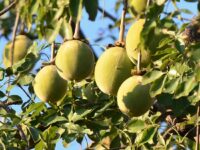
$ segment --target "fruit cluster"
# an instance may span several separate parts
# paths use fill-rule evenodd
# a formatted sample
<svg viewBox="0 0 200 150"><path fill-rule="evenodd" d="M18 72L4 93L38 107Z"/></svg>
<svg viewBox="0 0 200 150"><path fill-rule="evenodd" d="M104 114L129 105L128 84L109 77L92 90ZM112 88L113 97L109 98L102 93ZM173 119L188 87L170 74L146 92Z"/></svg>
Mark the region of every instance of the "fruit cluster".
<svg viewBox="0 0 200 150"><path fill-rule="evenodd" d="M140 46L140 37L145 23L145 19L139 19L131 26L128 32L125 45L116 45L107 49L100 57L95 65L95 59L92 50L88 44L80 40L74 39L66 41L59 47L55 60L55 65L53 64L43 67L37 74L33 83L33 86L35 93L41 101L54 103L56 102L65 96L67 88L67 81L75 81L79 82L89 76L94 70L95 82L101 91L109 95L117 96L117 102L120 110L125 114L131 117L142 115L148 111L153 102L153 98L150 97L149 90L150 85L142 85L142 75L132 75L133 63L138 62L138 54L140 51L142 56L141 65L145 67L150 63L150 50L144 48ZM16 63L25 57L32 42L29 38L24 35L20 35L16 36L13 58L11 58L10 50L11 48L11 43L8 43L4 51L3 60L5 66L8 67L12 66L11 62ZM135 11L137 12L143 11L145 7L136 7ZM147 4L145 0L143 4Z"/></svg>

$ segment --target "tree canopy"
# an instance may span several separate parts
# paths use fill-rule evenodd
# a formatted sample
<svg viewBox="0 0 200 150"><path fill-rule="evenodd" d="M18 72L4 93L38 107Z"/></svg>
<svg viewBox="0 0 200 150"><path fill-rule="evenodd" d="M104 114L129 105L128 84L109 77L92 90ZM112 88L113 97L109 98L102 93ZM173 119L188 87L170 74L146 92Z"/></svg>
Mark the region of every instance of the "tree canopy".
<svg viewBox="0 0 200 150"><path fill-rule="evenodd" d="M7 150L20 150L25 149L48 150L55 149L56 144L60 139L66 148L74 139L79 143L90 138L86 149L124 149L128 150L135 149L199 149L199 143L200 73L200 26L198 13L192 18L185 18L185 14L192 14L191 8L179 8L180 3L194 3L198 12L200 8L200 3L196 0L144 0L115 0L114 12L109 12L98 4L100 0L0 0L0 38L6 38L9 42L5 47L1 61L0 76L0 149ZM104 36L98 35L93 39L95 46L91 43L80 24L84 9L90 21L97 21L99 12L114 23L107 25L108 35ZM101 63L110 62L104 66L99 64L100 58L95 51L97 46L104 54L109 52L112 57L106 58ZM43 68L47 68L49 66L49 75L44 75L40 80L35 78ZM107 48L97 43L109 37L114 43L108 43ZM76 70L63 72L59 65L68 67L67 62L71 64L70 69L74 66ZM125 102L126 90L133 100L122 105L119 101ZM142 113L137 114L131 110L133 102ZM73 48L82 47L70 55L64 50ZM39 96L36 91L50 93L50 97ZM149 102L141 100L152 100L143 113L141 104L145 105ZM130 88L122 88L125 84L125 79L129 79ZM40 81L39 91L34 88L35 81ZM27 98L14 91L16 88L24 93ZM142 80L138 79L130 80L131 76L141 76ZM117 19L112 15L119 11L121 15ZM21 108L20 113L14 109L15 104ZM118 29L119 33L113 35L112 30ZM130 107L129 112L124 111L124 107ZM54 86L49 90L43 85ZM96 66L103 66L100 70L96 71ZM63 46L63 54L58 54ZM112 52L110 50L117 47L117 49ZM119 78L118 83L113 82ZM63 41L58 41L58 36ZM130 92L137 88L134 93ZM96 78L103 78L101 81ZM91 60L89 64L85 62ZM117 64L113 68L112 64ZM59 59L55 60L58 55Z"/></svg>

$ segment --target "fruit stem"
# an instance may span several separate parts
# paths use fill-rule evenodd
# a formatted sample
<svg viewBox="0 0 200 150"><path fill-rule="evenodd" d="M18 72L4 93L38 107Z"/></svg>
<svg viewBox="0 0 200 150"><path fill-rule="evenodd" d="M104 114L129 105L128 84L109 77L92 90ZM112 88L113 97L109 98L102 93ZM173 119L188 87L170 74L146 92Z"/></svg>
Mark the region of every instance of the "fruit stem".
<svg viewBox="0 0 200 150"><path fill-rule="evenodd" d="M51 57L50 61L53 61L55 56L55 42L53 41L51 45Z"/></svg>
<svg viewBox="0 0 200 150"><path fill-rule="evenodd" d="M73 37L75 39L79 39L80 25L80 21L78 19L76 22L75 31Z"/></svg>
<svg viewBox="0 0 200 150"><path fill-rule="evenodd" d="M25 31L25 25L23 21L21 23L20 30L20 34L24 34L25 33L24 29Z"/></svg>
<svg viewBox="0 0 200 150"><path fill-rule="evenodd" d="M123 0L124 7L122 12L121 21L120 27L119 40L120 43L123 43L124 42L123 38L124 39L125 23L125 17L127 10L127 0Z"/></svg>
<svg viewBox="0 0 200 150"><path fill-rule="evenodd" d="M141 58L142 60L141 49L138 54L137 68L137 74L140 74L141 72Z"/></svg>
<svg viewBox="0 0 200 150"><path fill-rule="evenodd" d="M11 67L13 64L14 59L13 61L14 58L14 50L15 42L16 34L19 22L20 15L19 11L17 11L16 16L15 22L13 30L12 41L11 52L10 50L11 56L10 54L11 58Z"/></svg>

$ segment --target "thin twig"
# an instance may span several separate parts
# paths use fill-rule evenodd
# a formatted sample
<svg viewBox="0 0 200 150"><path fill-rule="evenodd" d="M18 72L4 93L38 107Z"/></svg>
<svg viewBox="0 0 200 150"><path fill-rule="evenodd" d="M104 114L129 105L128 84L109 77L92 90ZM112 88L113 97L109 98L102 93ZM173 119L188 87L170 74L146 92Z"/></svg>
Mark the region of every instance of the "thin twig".
<svg viewBox="0 0 200 150"><path fill-rule="evenodd" d="M99 7L98 8L98 9L103 15L104 16L110 19L114 22L118 21L117 20L116 18L103 9Z"/></svg>
<svg viewBox="0 0 200 150"><path fill-rule="evenodd" d="M120 28L119 38L119 42L123 42L124 38L125 23L125 17L127 10L127 0L124 0L123 3L124 3L124 7L122 13L121 21Z"/></svg>
<svg viewBox="0 0 200 150"><path fill-rule="evenodd" d="M200 106L200 102L198 102L197 107L197 112L196 117L197 115L196 129L196 150L199 150L199 142L200 138L199 131L199 120Z"/></svg>
<svg viewBox="0 0 200 150"><path fill-rule="evenodd" d="M0 11L0 16L1 16L11 9L13 7L14 7L17 2L17 0L14 0L14 1L10 3L7 7Z"/></svg>
<svg viewBox="0 0 200 150"><path fill-rule="evenodd" d="M17 84L20 89L24 92L29 99L31 99L31 97L26 91L20 84Z"/></svg>

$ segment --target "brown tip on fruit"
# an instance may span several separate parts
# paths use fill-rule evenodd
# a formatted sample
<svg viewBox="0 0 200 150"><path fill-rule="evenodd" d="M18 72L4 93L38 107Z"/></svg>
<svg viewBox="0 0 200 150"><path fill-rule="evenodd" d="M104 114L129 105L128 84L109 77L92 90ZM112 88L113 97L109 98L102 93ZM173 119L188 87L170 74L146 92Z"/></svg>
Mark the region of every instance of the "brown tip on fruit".
<svg viewBox="0 0 200 150"><path fill-rule="evenodd" d="M115 46L122 47L124 48L125 46L125 42L123 41L116 41L115 44Z"/></svg>

